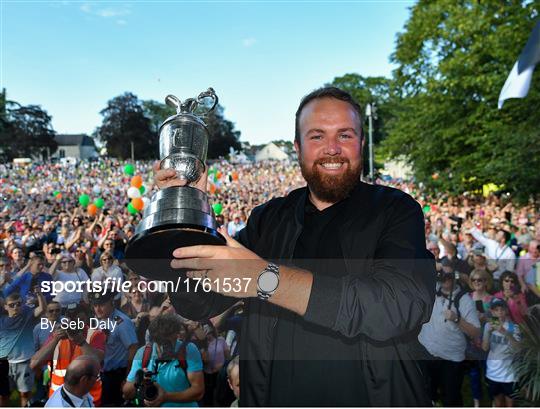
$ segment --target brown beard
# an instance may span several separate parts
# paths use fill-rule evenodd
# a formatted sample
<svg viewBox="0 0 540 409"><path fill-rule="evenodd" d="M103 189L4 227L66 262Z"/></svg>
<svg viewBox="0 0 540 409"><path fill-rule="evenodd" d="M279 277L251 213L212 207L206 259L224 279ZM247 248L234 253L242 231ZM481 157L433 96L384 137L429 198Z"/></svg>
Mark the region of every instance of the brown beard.
<svg viewBox="0 0 540 409"><path fill-rule="evenodd" d="M320 200L327 203L336 203L344 199L355 186L359 182L362 169L362 164L360 163L357 168L352 168L350 162L347 158L339 157L334 157L322 159L317 159L310 168L305 164L299 155L299 161L302 174L306 181L311 192ZM344 174L334 176L321 173L318 167L320 163L342 163L347 164L347 168Z"/></svg>

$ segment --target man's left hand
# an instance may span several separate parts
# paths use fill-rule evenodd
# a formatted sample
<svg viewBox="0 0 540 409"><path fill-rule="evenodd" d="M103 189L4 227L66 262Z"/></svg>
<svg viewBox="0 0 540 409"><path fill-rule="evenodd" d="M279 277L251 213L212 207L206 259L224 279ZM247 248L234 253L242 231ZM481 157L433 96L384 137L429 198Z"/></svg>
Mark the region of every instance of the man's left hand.
<svg viewBox="0 0 540 409"><path fill-rule="evenodd" d="M240 298L257 297L257 280L260 273L268 264L267 262L229 236L225 228L221 227L219 231L226 239L226 246L201 245L179 248L172 253L175 258L170 265L176 269L188 269L187 277L202 279L201 285L210 286L212 291L228 296Z"/></svg>

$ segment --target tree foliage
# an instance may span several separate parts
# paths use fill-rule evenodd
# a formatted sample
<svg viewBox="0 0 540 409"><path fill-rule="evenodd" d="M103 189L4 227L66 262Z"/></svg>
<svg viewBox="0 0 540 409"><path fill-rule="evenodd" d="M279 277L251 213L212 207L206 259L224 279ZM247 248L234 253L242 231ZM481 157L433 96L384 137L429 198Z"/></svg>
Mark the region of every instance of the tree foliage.
<svg viewBox="0 0 540 409"><path fill-rule="evenodd" d="M110 156L122 159L127 159L131 157L131 147L133 142L134 154L135 159L156 159L158 156L158 137L152 132L150 119L144 115L142 103L134 94L127 92L108 101L107 107L100 112L103 117L102 125L97 130L97 135L105 144L107 151Z"/></svg>
<svg viewBox="0 0 540 409"><path fill-rule="evenodd" d="M414 6L404 31L398 35L396 48L390 60L399 66L394 73L397 97L393 112L394 118L389 124L387 137L383 144L386 155L407 154L417 178L428 186L456 193L480 188L485 182L503 185L516 196L523 199L540 191L540 172L532 170L540 168L540 110L540 80L536 74L527 98L507 101L502 110L497 110L497 100L504 82L527 40L540 10L540 3L514 1L440 0L436 2L421 0ZM440 176L436 179L431 176L435 173Z"/></svg>
<svg viewBox="0 0 540 409"><path fill-rule="evenodd" d="M392 80L384 77L365 77L354 73L350 73L334 79L330 85L335 86L350 93L356 101L364 110L367 104L376 104L376 113L377 119L373 121L373 140L375 146L388 136L388 123L392 121L394 117L393 113L395 109L395 93ZM369 173L368 148L368 144L366 142L364 156L364 174ZM364 134L367 139L368 135L368 124L364 112L362 113L364 121ZM376 164L376 167L381 167L381 164Z"/></svg>
<svg viewBox="0 0 540 409"><path fill-rule="evenodd" d="M2 96L0 110L2 113L0 117L0 146L3 148L1 153L4 159L9 161L17 157L33 157L44 158L53 153L57 148L57 144L54 139L55 133L51 124L51 116L39 106L35 105L23 106L16 102L12 101L7 101Z"/></svg>

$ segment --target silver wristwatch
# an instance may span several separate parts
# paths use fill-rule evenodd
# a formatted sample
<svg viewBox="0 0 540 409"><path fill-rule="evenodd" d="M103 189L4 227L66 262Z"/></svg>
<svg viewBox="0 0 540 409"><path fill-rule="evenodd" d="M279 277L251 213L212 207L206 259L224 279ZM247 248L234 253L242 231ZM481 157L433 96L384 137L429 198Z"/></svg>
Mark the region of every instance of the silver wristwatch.
<svg viewBox="0 0 540 409"><path fill-rule="evenodd" d="M267 300L274 294L278 287L279 283L279 267L275 264L269 263L267 267L261 271L257 280L257 297L262 300Z"/></svg>

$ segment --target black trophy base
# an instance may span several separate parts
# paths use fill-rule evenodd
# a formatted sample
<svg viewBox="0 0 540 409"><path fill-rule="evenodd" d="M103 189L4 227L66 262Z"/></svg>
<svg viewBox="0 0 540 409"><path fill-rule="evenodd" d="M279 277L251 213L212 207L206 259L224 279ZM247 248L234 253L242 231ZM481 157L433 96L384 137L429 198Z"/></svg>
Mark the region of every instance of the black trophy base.
<svg viewBox="0 0 540 409"><path fill-rule="evenodd" d="M135 235L129 242L126 248L125 255L125 260L129 268L138 274L152 280L176 280L179 276L183 276L185 271L171 268L172 255L173 251L178 248L196 245L225 245L226 241L220 233L213 229L200 226L194 226L182 224L169 224L152 228Z"/></svg>

